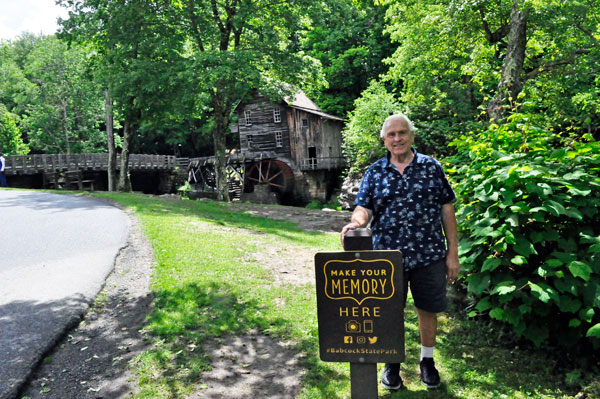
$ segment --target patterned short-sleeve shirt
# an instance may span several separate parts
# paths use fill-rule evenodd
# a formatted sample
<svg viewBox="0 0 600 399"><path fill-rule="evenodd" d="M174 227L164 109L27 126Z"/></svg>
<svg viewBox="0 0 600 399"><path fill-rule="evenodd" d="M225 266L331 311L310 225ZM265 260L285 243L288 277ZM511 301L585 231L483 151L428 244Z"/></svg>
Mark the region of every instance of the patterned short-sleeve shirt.
<svg viewBox="0 0 600 399"><path fill-rule="evenodd" d="M354 204L372 210L373 214L371 229L373 233L373 248L381 250L388 249L398 249L402 251L405 271L430 265L446 256L446 241L443 233L441 209L444 204L452 202L456 197L445 175L441 164L431 157L413 151L415 157L402 174L389 160L390 155L377 161L367 168Z"/></svg>

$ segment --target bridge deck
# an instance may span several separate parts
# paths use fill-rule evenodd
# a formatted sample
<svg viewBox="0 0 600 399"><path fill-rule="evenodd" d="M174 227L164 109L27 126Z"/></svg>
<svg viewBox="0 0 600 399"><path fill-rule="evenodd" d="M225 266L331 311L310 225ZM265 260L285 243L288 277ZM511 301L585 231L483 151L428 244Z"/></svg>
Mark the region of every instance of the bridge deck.
<svg viewBox="0 0 600 399"><path fill-rule="evenodd" d="M108 154L36 154L32 155L5 156L5 175L34 174L48 172L58 172L70 170L93 171L107 171L108 167ZM157 170L172 171L178 166L176 156L159 155L131 154L129 158L129 169L133 171L152 170ZM120 169L120 154L117 157L117 169Z"/></svg>

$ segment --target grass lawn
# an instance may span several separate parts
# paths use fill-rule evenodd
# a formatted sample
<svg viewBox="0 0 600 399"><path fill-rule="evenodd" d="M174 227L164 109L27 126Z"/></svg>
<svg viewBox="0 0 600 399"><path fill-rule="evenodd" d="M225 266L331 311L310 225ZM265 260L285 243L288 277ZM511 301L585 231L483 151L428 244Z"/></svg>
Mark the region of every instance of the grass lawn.
<svg viewBox="0 0 600 399"><path fill-rule="evenodd" d="M154 311L148 316L146 328L153 347L135 359L131 366L139 377L140 398L182 398L201 387L200 374L211 367L211 361L202 350L202 345L230 334L242 334L254 328L273 336L293 340L302 354L302 365L307 370L300 399L325 399L350 398L349 365L321 362L318 356L318 335L314 284L299 286L272 284L273 276L259 264L243 258L246 253L260 251L263 245L307 247L315 251L341 250L338 233L311 233L300 230L292 223L277 221L240 213L227 204L205 201L172 201L135 194L111 194L95 193L96 197L109 198L135 211L153 248L157 264L153 276L152 289L155 300ZM406 310L406 361L401 371L408 389L393 393L380 389L380 398L566 398L577 393L577 388L568 388L565 377L551 373L556 361L540 350L510 348L500 342L498 332L466 317L460 309L455 309L440 317L440 330L435 358L444 383L439 390L428 391L419 383L418 360L420 351L416 315L410 301ZM577 375L570 374L578 383Z"/></svg>

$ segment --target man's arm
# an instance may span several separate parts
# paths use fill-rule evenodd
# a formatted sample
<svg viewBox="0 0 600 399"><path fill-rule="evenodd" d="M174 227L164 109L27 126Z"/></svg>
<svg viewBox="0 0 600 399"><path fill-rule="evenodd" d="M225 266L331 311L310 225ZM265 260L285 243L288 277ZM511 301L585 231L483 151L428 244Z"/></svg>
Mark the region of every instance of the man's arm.
<svg viewBox="0 0 600 399"><path fill-rule="evenodd" d="M446 260L448 281L453 282L457 277L460 271L461 266L459 261L458 252L458 241L457 224L454 207L452 203L447 203L442 206L442 223L447 242L448 250Z"/></svg>
<svg viewBox="0 0 600 399"><path fill-rule="evenodd" d="M366 227L371 219L372 215L372 211L370 209L359 206L357 206L354 210L351 218L351 222L343 227L341 231L341 240L343 245L345 236L348 231L357 228Z"/></svg>

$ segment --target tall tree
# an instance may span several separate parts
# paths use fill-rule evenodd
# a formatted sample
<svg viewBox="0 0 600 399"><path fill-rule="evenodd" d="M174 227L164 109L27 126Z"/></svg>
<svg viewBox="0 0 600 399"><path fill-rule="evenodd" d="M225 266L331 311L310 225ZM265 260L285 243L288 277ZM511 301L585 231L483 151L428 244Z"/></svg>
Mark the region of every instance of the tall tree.
<svg viewBox="0 0 600 399"><path fill-rule="evenodd" d="M493 119L500 119L503 114L503 108L509 105L510 99L517 97L523 88L524 80L522 76L523 72L527 42L527 23L529 10L520 8L519 0L514 0L510 17L509 23L501 27L501 32L507 32L508 37L505 56L502 69L501 76L497 91L494 97L488 104L488 115ZM483 25L485 29L485 19L483 19Z"/></svg>
<svg viewBox="0 0 600 399"><path fill-rule="evenodd" d="M108 165L107 164L108 183L108 191L112 192L116 190L116 166L117 161L115 144L114 129L113 101L109 94L108 88L105 90L106 135L107 139Z"/></svg>
<svg viewBox="0 0 600 399"><path fill-rule="evenodd" d="M99 128L99 123L102 118L102 103L100 97L100 89L90 78L87 72L85 48L67 48L66 44L50 35L39 40L26 58L25 73L30 82L34 84L34 88L25 96L20 97L21 106L25 111L23 129L27 131L29 141L33 149L63 153L84 152L96 152L104 146L105 141Z"/></svg>
<svg viewBox="0 0 600 399"><path fill-rule="evenodd" d="M166 18L172 8L168 1L134 0L125 2L116 0L59 0L60 4L70 9L69 20L61 21L62 29L59 35L74 43L86 43L96 51L95 62L97 75L113 100L115 109L122 118L122 140L121 165L119 179L119 190L124 191L130 190L128 167L129 154L134 139L138 133L141 125L172 109L181 90L174 82L183 72L175 69L181 53L184 42L176 25L172 25L173 18Z"/></svg>
<svg viewBox="0 0 600 399"><path fill-rule="evenodd" d="M175 19L182 22L194 48L187 57L197 98L207 100L207 105L211 108L214 125L213 140L218 200L229 200L225 161L226 137L231 114L235 104L244 99L255 89L261 89L263 93L274 97L295 94L293 83L306 85L318 80L318 70L313 62L295 49L295 33L302 25L302 17L313 4L307 0L278 1L274 0L182 0L173 2L177 12Z"/></svg>

